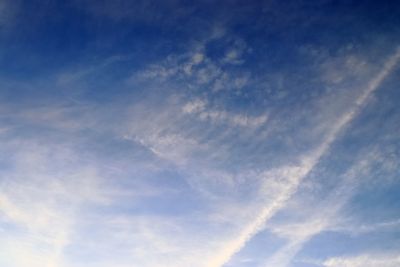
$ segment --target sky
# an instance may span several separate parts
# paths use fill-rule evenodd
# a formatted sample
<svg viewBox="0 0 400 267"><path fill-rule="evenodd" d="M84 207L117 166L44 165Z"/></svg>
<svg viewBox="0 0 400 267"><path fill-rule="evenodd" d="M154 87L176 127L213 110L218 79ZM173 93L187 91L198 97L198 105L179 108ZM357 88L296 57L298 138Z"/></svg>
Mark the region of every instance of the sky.
<svg viewBox="0 0 400 267"><path fill-rule="evenodd" d="M291 1L185 0L0 0L0 267L399 267L400 261L400 4L395 1L295 0Z"/></svg>

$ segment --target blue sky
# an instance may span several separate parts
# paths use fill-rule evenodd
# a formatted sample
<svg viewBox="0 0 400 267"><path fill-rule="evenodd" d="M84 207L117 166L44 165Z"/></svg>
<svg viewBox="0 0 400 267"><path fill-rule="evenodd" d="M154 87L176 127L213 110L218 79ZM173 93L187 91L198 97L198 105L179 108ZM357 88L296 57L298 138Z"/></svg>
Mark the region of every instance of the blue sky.
<svg viewBox="0 0 400 267"><path fill-rule="evenodd" d="M400 112L400 5L392 1L186 1L72 0L68 1L0 0L0 266L9 267L360 267L400 267Z"/></svg>

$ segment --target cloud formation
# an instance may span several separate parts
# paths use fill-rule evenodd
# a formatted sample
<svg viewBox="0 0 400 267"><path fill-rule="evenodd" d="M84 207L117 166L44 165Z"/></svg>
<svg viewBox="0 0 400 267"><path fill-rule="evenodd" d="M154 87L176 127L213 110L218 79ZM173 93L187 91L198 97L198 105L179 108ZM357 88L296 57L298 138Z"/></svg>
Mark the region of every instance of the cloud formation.
<svg viewBox="0 0 400 267"><path fill-rule="evenodd" d="M395 266L400 246L396 238L399 228L398 207L400 152L399 148L398 63L400 56L397 18L394 5L342 3L333 6L327 1L311 4L303 0L292 4L271 1L267 3L207 2L184 3L180 1L155 2L105 1L64 2L55 0L44 3L3 1L0 5L0 26L10 17L7 35L0 31L0 187L0 265L10 267L126 267L130 266L163 267L326 266Z"/></svg>
<svg viewBox="0 0 400 267"><path fill-rule="evenodd" d="M312 171L314 167L327 152L332 144L340 133L346 128L360 111L361 107L365 104L368 98L374 91L378 89L384 78L391 73L393 69L398 62L400 57L400 49L394 55L390 57L376 77L368 83L367 87L359 97L354 101L353 106L335 122L323 141L316 150L305 156L299 159L300 165L296 166L288 166L273 172L269 175L284 180L280 183L284 185L276 191L276 198L272 201L267 203L260 211L257 217L244 227L236 239L228 243L225 247L209 265L211 267L218 267L222 266L230 260L234 254L241 250L252 237L264 228L265 223L278 211L283 207L289 199L296 191L302 180ZM317 234L319 227L313 227ZM269 179L265 179L269 185Z"/></svg>

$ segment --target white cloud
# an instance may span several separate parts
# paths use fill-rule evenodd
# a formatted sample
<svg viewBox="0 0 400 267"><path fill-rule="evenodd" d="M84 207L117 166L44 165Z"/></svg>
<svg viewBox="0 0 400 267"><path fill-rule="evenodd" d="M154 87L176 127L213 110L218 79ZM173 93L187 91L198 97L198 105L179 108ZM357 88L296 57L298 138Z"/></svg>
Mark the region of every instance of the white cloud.
<svg viewBox="0 0 400 267"><path fill-rule="evenodd" d="M202 120L209 120L213 122L222 123L227 123L233 126L244 127L257 128L265 124L268 118L267 115L261 115L256 117L252 117L238 114L231 114L225 111L209 110L199 112L198 117Z"/></svg>
<svg viewBox="0 0 400 267"><path fill-rule="evenodd" d="M396 255L382 255L367 254L358 256L350 257L338 257L330 258L324 261L322 265L325 267L383 267L396 267L400 265L400 256Z"/></svg>
<svg viewBox="0 0 400 267"><path fill-rule="evenodd" d="M392 71L399 60L400 56L400 49L398 49L395 54L390 57L385 63L381 71L369 82L367 87L358 98L354 101L353 106L333 123L330 130L321 144L313 152L308 155L301 157L298 165L284 167L273 172L273 175L285 182L277 184L276 197L271 201L266 202L263 208L259 211L258 215L242 228L237 237L226 243L222 249L216 253L216 256L207 263L207 267L220 267L230 261L233 255L242 249L252 237L263 229L265 224L275 213L286 205L286 203L297 189L302 180L309 174L322 157L328 150L337 137L359 113L362 106L365 105L368 98L378 88L382 82ZM268 178L266 180L268 188Z"/></svg>
<svg viewBox="0 0 400 267"><path fill-rule="evenodd" d="M196 52L191 58L191 60L190 58L186 64L185 62L183 68L184 72L188 75L191 75L192 73L192 69L193 67L198 65L204 61L205 57L205 55L204 54L200 52Z"/></svg>
<svg viewBox="0 0 400 267"><path fill-rule="evenodd" d="M285 207L287 202L297 190L298 186L307 175L311 172L322 156L324 156L338 136L358 114L370 95L375 91L386 76L390 74L399 57L399 52L387 61L382 71L373 79L369 82L367 87L355 101L352 106L334 122L330 126L323 140L317 148L308 153L300 156L297 164L291 164L264 172L263 199L256 204L262 207L250 222L244 222L233 237L224 237L219 249L214 249L214 253L207 257L205 267L219 267L230 261L233 255L242 249L253 236L264 228L267 221L278 211ZM144 121L151 121L150 128L139 135L139 141L148 147L155 153L163 157L170 158L177 162L187 159L192 152L199 151L196 141L197 137L193 139L188 139L172 129L178 129L182 119L174 110L162 111L155 117ZM266 122L267 117L250 118L220 110L209 109L206 101L198 99L183 105L181 109L185 115L197 115L200 120L222 123L226 123L236 126L250 126L257 127ZM294 256L307 240L330 225L330 220L325 221L317 218L301 227L302 232L298 232L289 245L283 250L284 254L290 255L289 259ZM143 130L145 125L136 125L135 129ZM188 143L184 140L193 140L194 143ZM225 221L220 216L217 221ZM280 260L279 255L274 258ZM281 262L283 267L286 264Z"/></svg>
<svg viewBox="0 0 400 267"><path fill-rule="evenodd" d="M251 80L250 72L246 70L239 70L231 65L236 65L244 63L246 54L251 50L243 40L231 35L227 36L220 30L215 30L215 37L213 33L192 45L186 53L168 55L165 59L160 62L150 64L146 69L135 72L128 80L128 84L145 81L157 84L162 83L164 87L167 83L173 87L177 85L186 87L192 89L209 88L210 93L214 93L225 90L239 90L249 84ZM226 48L225 55L221 58L214 58L207 55L207 46L216 39L227 44L228 48Z"/></svg>
<svg viewBox="0 0 400 267"><path fill-rule="evenodd" d="M366 175L370 170L369 166L376 160L375 153L370 153L366 155L346 172L342 177L338 177L341 181L339 185L331 190L330 194L322 199L318 199L318 203L312 203L313 207L310 212L304 207L305 220L298 223L290 224L274 225L269 228L272 232L287 239L287 244L285 245L272 255L268 259L263 265L268 266L284 267L289 265L291 261L309 240L323 231L334 229L338 223L340 217L339 213L341 209L357 190L357 188L363 181L359 178Z"/></svg>
<svg viewBox="0 0 400 267"><path fill-rule="evenodd" d="M182 111L185 113L189 113L189 114L193 113L197 113L203 111L205 108L207 104L205 101L198 99L195 100L187 103L183 106Z"/></svg>
<svg viewBox="0 0 400 267"><path fill-rule="evenodd" d="M0 139L1 152L9 155L11 163L10 169L5 169L0 172L1 179L0 184L1 189L0 198L0 225L13 225L0 239L0 251L8 254L0 256L0 264L19 267L34 266L58 267L63 266L64 249L70 242L70 237L73 232L80 208L86 203L105 203L105 199L100 190L100 178L93 166L88 167L83 163L79 163L80 158L71 146L63 143L54 144L50 140L46 142L40 141L38 137L24 138L19 136L18 131L10 130L14 133L11 140L4 138Z"/></svg>
<svg viewBox="0 0 400 267"><path fill-rule="evenodd" d="M139 137L133 137L132 141L133 140L148 148L151 151L160 158L168 160L178 165L186 163L192 152L197 150L201 150L202 145L200 144L194 139L177 134L168 134L157 131L151 134L150 132L143 136Z"/></svg>
<svg viewBox="0 0 400 267"><path fill-rule="evenodd" d="M251 50L243 40L238 38L233 38L234 40L232 45L227 50L225 54L225 55L221 61L224 64L230 64L237 65L241 64L245 62L244 58L245 54Z"/></svg>
<svg viewBox="0 0 400 267"><path fill-rule="evenodd" d="M228 262L236 252L240 251L253 236L265 228L265 223L280 210L285 207L303 179L310 173L338 136L355 117L370 95L390 72L399 56L387 64L383 72L375 78L349 111L332 123L326 123L331 126L323 141L315 150L299 156L295 162L263 171L252 172L253 180L262 181L259 192L252 192L247 200L233 198L245 183L239 183L237 176L244 174L239 171L236 175L207 163L213 161L215 153L224 154L223 148L235 146L244 128L257 129L266 125L269 119L267 113L257 116L252 116L210 105L210 101L199 99L182 104L180 99L173 101L163 99L162 104L143 101L137 106L118 119L118 127L107 132L111 126L103 126L111 122L104 122L96 131L113 135L117 139L122 136L144 146L160 158L168 160L179 166L179 173L187 176L187 167L194 176L201 170L206 177L198 190L205 189L209 195L199 195L205 206L211 205L215 208L196 213L209 225L203 226L203 233L198 233L199 229L193 229L186 220L196 216L180 217L176 220L166 216L153 217L149 215L125 217L119 221L107 221L105 226L99 225L104 213L87 224L97 230L116 227L108 232L99 234L104 244L91 244L96 248L101 245L105 246L105 250L126 245L121 253L121 266L128 266L133 263L142 266L197 266L218 267ZM4 246L18 248L5 250L19 263L18 255L26 255L25 261L47 262L58 267L63 264L63 248L70 243L77 223L81 226L86 217L77 213L86 202L95 201L107 207L109 199L103 199L104 195L112 197L118 210L125 200L134 200L126 192L132 189L140 191L144 188L136 185L122 192L112 186L105 189L97 184L100 179L96 164L86 162L82 157L88 151L79 151L71 137L71 151L60 150L60 145L49 144L44 136L39 145L28 148L24 142L17 144L24 148L19 160L19 179L11 183L8 191L0 195L0 207L4 220L29 229L29 235L16 240L4 238ZM95 123L89 119L91 113L86 108L41 108L19 113L16 117L23 121L62 132L78 129L90 129ZM316 216L306 223L273 229L275 233L290 239L289 245L279 252L274 266L285 266L279 255L284 255L289 261L307 240L330 225L331 221L329 216L324 220ZM181 64L175 70L164 66L153 69L154 73L148 73L150 78L162 76L167 79L179 74L196 77L203 66L209 64L209 59L201 52L195 52L182 61L190 65ZM234 88L241 88L250 80L250 76L231 78L226 72L218 73L216 77L204 76L204 81L215 85L215 81L222 78L234 84ZM42 255L32 247L43 243L50 244L51 248ZM158 194L151 191L131 193L142 198L151 197ZM62 165L69 158L83 160L83 164ZM219 188L226 188L225 195L212 192L217 182ZM224 140L224 130L233 132L234 139ZM212 124L205 127L192 122L193 118ZM140 168L129 174L131 179L138 179ZM219 140L208 139L216 130L221 136ZM246 139L258 138L251 130ZM202 162L196 158L206 154L208 158ZM127 160L126 166L137 164L134 160ZM112 181L118 180L119 173L114 172ZM108 265L118 266L110 257ZM23 267L36 265L20 262ZM195 182L189 180L188 185L197 186ZM228 226L220 231L213 231L222 226ZM246 221L250 214L254 221ZM165 225L161 223L169 220L170 224ZM224 128L222 135L218 128ZM41 146L49 149L43 152ZM81 239L82 244L89 240Z"/></svg>
<svg viewBox="0 0 400 267"><path fill-rule="evenodd" d="M237 127L243 127L256 128L260 127L266 123L269 117L266 114L258 116L249 116L240 114L236 114L232 113L222 110L214 110L208 107L206 101L196 99L196 100L188 102L184 105L182 109L184 113L197 115L200 120L206 121L210 121L214 123L225 123Z"/></svg>
<svg viewBox="0 0 400 267"><path fill-rule="evenodd" d="M353 236L361 235L367 233L379 231L381 231L385 229L394 229L400 226L400 219L396 220L386 221L370 224L355 224L354 222L343 220L345 221L339 222L334 226L329 229L331 231L343 232L349 234Z"/></svg>

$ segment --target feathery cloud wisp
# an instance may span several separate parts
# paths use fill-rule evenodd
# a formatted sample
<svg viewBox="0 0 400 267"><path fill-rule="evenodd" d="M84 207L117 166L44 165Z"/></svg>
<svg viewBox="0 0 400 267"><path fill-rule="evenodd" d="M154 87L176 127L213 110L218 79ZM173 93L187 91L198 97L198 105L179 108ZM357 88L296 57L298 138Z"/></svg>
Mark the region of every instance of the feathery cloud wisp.
<svg viewBox="0 0 400 267"><path fill-rule="evenodd" d="M368 98L374 91L378 89L383 80L391 73L398 62L400 58L400 47L396 52L386 61L381 71L368 83L367 87L362 93L354 102L353 106L335 122L322 143L312 153L301 158L298 166L285 167L276 174L283 177L286 183L279 188L276 199L267 203L260 211L257 217L244 227L236 238L228 242L221 251L218 251L215 257L210 260L206 265L208 267L220 267L229 262L232 257L245 246L252 237L263 229L266 222L279 210L284 206L296 190L301 182L312 170L322 157L329 149L338 136L350 123L357 115L362 107L366 102Z"/></svg>

